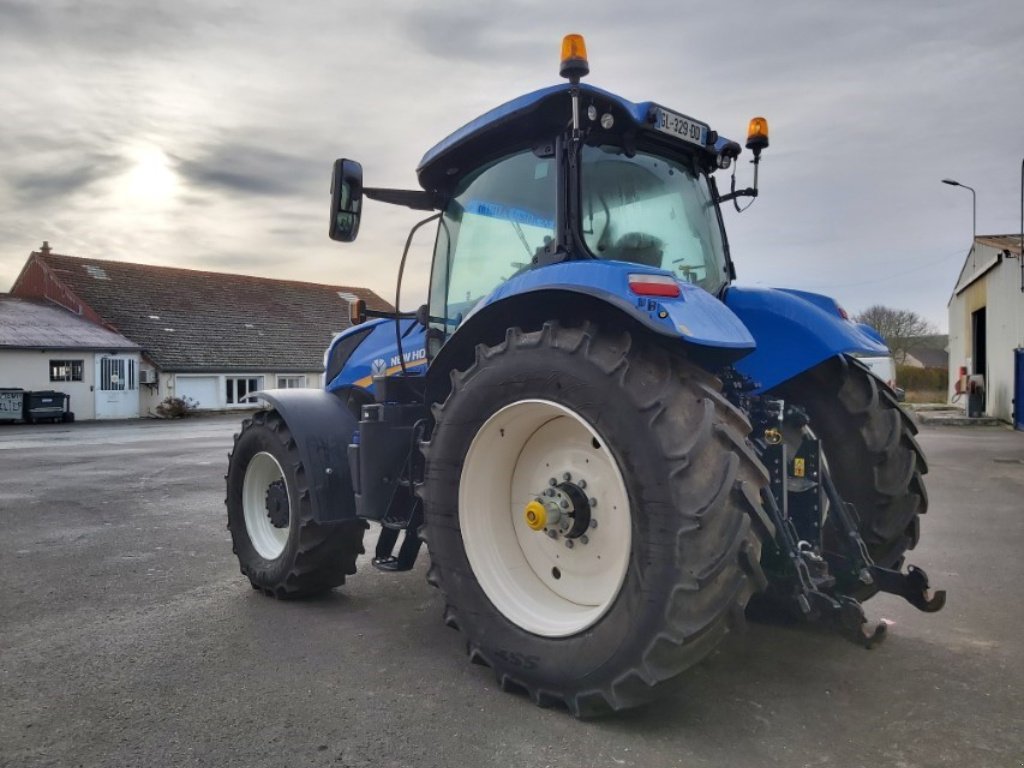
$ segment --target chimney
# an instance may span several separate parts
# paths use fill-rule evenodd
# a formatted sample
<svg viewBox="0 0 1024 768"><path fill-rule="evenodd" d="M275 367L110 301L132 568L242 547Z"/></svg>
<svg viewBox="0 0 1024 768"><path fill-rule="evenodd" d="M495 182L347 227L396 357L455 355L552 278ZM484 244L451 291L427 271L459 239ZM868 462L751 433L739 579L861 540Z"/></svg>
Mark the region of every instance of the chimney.
<svg viewBox="0 0 1024 768"><path fill-rule="evenodd" d="M39 252L40 254L45 256L51 254L51 248L48 241L44 240Z"/></svg>

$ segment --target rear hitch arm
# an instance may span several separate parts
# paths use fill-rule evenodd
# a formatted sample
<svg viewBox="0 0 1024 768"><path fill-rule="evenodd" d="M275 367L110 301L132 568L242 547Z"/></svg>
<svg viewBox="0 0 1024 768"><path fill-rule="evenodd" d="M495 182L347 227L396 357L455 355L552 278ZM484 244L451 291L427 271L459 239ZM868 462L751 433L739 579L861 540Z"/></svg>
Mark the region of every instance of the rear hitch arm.
<svg viewBox="0 0 1024 768"><path fill-rule="evenodd" d="M763 495L769 516L776 528L776 543L787 557L796 577L791 584L793 591L789 597L796 605L805 620L822 620L834 626L842 636L854 643L868 649L884 640L888 626L884 621L870 626L861 604L853 598L843 595L830 595L818 588L806 558L814 554L801 550L792 521L783 513L772 493L767 490Z"/></svg>
<svg viewBox="0 0 1024 768"><path fill-rule="evenodd" d="M847 570L856 572L864 584L877 586L879 590L902 597L922 612L933 613L942 609L946 601L946 590L931 591L927 572L915 566L908 566L907 573L879 566L873 562L859 533L854 508L842 500L829 473L822 472L823 480L827 494L845 536L851 559L846 564ZM832 556L835 565L843 563L843 558Z"/></svg>
<svg viewBox="0 0 1024 768"><path fill-rule="evenodd" d="M924 570L913 565L909 566L907 573L872 565L871 570L874 581L881 591L900 596L920 610L927 613L933 613L942 609L946 601L946 590L931 591L929 584L929 578Z"/></svg>

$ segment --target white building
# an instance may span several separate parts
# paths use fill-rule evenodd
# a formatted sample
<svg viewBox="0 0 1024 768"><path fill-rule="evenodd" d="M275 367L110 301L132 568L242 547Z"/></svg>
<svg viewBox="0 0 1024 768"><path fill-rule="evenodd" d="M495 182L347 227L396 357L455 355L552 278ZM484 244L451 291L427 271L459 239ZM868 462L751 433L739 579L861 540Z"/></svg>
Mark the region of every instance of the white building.
<svg viewBox="0 0 1024 768"><path fill-rule="evenodd" d="M124 337L52 304L0 295L0 388L30 391L58 391L70 396L70 411L80 420L128 418L138 417L140 410L138 374L140 361L139 346ZM5 397L3 421L14 420L13 403L24 399L22 395L16 398Z"/></svg>
<svg viewBox="0 0 1024 768"><path fill-rule="evenodd" d="M952 399L961 366L969 373L985 376L985 413L1024 428L1024 265L1021 256L1021 235L977 236L962 269L948 305L949 319L949 386Z"/></svg>
<svg viewBox="0 0 1024 768"><path fill-rule="evenodd" d="M203 409L253 408L244 398L258 389L293 387L323 387L323 354L335 334L349 326L349 302L354 295L365 300L369 309L386 310L391 306L366 289L72 257L54 254L46 243L29 257L11 291L12 295L48 302L127 338L141 351L138 370L139 414L152 416L158 404L170 396L187 397Z"/></svg>

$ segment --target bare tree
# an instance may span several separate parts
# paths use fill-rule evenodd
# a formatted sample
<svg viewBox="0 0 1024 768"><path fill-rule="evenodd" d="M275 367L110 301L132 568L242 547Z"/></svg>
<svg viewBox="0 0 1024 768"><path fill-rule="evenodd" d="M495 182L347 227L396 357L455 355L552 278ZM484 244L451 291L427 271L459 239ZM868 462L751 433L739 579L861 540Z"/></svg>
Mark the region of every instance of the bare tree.
<svg viewBox="0 0 1024 768"><path fill-rule="evenodd" d="M854 317L857 322L870 325L882 335L890 349L897 363L904 364L908 349L918 338L936 333L931 323L913 311L889 308L881 305L874 305Z"/></svg>

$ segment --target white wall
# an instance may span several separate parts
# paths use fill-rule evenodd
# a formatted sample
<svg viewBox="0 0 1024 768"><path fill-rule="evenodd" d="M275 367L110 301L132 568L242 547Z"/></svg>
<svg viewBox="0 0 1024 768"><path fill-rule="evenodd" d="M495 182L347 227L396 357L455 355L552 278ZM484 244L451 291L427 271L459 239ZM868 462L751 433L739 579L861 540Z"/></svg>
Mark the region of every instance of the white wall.
<svg viewBox="0 0 1024 768"><path fill-rule="evenodd" d="M193 376L216 377L219 399L215 409L223 409L227 410L253 408L257 404L227 404L226 399L226 378L241 378L262 377L264 389L275 389L277 385L279 376L306 376L305 388L320 389L323 385L323 374L319 372L291 373L260 372L232 373L210 373L196 374L159 371L158 385L140 385L142 396L142 415L155 415L155 407L165 399L176 395L178 379Z"/></svg>
<svg viewBox="0 0 1024 768"><path fill-rule="evenodd" d="M988 374L987 409L988 413L1008 422L1012 421L1014 390L1014 349L1024 347L1024 294L1020 291L1021 277L1017 259L1006 260L987 277L989 305L986 313L988 354L987 359Z"/></svg>
<svg viewBox="0 0 1024 768"><path fill-rule="evenodd" d="M1024 295L1021 291L1021 276L1019 259L1005 259L952 300L949 307L950 389L951 393L960 366L967 365L967 358L973 358L971 327L971 313L981 307L986 307L986 414L1010 422L1013 414L1014 380L1014 350L1024 347ZM977 262L979 266L990 263L997 256L997 251L989 246L977 245Z"/></svg>
<svg viewBox="0 0 1024 768"><path fill-rule="evenodd" d="M91 420L95 418L94 384L95 380L94 352L77 350L14 350L0 349L0 387L15 387L27 390L52 390L64 392L70 395L70 408L75 414L76 420ZM83 378L82 382L49 381L50 360L83 360Z"/></svg>
<svg viewBox="0 0 1024 768"><path fill-rule="evenodd" d="M949 336L948 341L949 363L948 369L949 381L948 392L949 402L953 402L955 397L955 389L961 366L968 366L968 374L971 369L968 363L970 355L971 331L969 314L966 309L967 303L967 297L954 295L948 307L948 324ZM966 398L961 398L956 402L966 409Z"/></svg>

